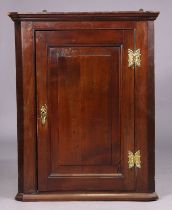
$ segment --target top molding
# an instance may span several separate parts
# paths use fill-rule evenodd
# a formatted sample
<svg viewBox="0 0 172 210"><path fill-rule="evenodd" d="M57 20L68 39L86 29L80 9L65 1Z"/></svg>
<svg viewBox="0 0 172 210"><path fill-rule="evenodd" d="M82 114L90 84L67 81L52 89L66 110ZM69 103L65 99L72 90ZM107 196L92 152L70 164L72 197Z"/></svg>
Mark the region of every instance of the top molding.
<svg viewBox="0 0 172 210"><path fill-rule="evenodd" d="M122 11L118 12L62 12L56 13L52 12L32 13L23 13L11 12L7 15L14 21L81 21L94 20L92 21L106 20L110 21L113 20L128 21L126 20L133 21L151 21L155 20L158 16L160 12L156 12L146 11L147 12L139 11Z"/></svg>

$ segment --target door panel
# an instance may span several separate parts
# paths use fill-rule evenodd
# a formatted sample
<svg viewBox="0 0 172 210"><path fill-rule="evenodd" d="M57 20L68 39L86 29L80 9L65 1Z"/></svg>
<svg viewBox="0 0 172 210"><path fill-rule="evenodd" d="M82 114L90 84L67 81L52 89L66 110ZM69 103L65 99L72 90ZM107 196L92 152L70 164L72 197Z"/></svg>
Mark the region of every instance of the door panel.
<svg viewBox="0 0 172 210"><path fill-rule="evenodd" d="M36 63L37 85L37 102L38 124L37 136L38 138L38 191L77 190L133 190L135 185L134 180L134 169L128 169L127 157L128 150L132 150L134 146L134 71L128 68L127 63L127 49L133 47L133 31L113 30L76 30L72 31L48 31L36 32ZM46 124L42 125L39 118L40 107L46 103L48 114Z"/></svg>
<svg viewBox="0 0 172 210"><path fill-rule="evenodd" d="M112 73L110 69L114 72L114 68L118 69L118 63L113 61L115 57L119 57L120 48L86 47L67 47L63 48L49 48L49 54L50 62L48 68L48 90L50 113L49 123L51 124L51 141L53 146L51 151L52 159L52 172L57 174L65 171L73 173L84 173L84 171L90 173L96 169L102 171L104 166L115 173L113 165L118 163L114 162L119 159L112 156L119 155L120 150L115 154L111 147L114 143L119 149L118 140L114 138L112 143L112 124L116 123L115 116L118 120L119 110L112 105L112 100L118 107L119 101L119 97L112 96L114 93L113 89L115 89L114 84L118 84L118 70L113 80L117 79L116 82L112 81ZM112 110L117 113L111 115ZM63 52L63 54L59 56L59 52Z"/></svg>

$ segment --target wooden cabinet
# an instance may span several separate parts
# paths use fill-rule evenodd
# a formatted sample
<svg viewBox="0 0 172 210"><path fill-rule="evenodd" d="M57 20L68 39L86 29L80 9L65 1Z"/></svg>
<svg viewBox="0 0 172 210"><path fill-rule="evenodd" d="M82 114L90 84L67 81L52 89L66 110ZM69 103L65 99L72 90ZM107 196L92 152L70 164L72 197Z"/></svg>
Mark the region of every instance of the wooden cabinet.
<svg viewBox="0 0 172 210"><path fill-rule="evenodd" d="M113 12L109 13L46 13L26 14L10 13L9 16L15 21L17 83L18 152L19 178L18 194L15 199L25 201L48 200L153 200L157 199L154 187L154 62L154 21L159 14L156 12Z"/></svg>

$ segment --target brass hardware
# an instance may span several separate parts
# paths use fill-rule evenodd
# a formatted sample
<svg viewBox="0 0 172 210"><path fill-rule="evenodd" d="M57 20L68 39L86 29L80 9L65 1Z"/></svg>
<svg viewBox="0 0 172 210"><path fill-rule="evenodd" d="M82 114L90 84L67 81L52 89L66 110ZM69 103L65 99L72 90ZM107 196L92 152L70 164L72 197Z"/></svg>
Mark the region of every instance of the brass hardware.
<svg viewBox="0 0 172 210"><path fill-rule="evenodd" d="M136 151L134 155L131 151L128 151L128 166L129 168L133 168L134 166L138 168L141 168L141 157L140 150Z"/></svg>
<svg viewBox="0 0 172 210"><path fill-rule="evenodd" d="M47 105L46 104L42 106L41 107L40 111L41 121L42 125L45 125L47 117Z"/></svg>
<svg viewBox="0 0 172 210"><path fill-rule="evenodd" d="M134 158L134 154L130 151L128 151L128 167L130 168L134 167L134 162L135 164Z"/></svg>
<svg viewBox="0 0 172 210"><path fill-rule="evenodd" d="M135 164L137 168L141 168L141 157L140 150L138 150L135 154Z"/></svg>
<svg viewBox="0 0 172 210"><path fill-rule="evenodd" d="M140 49L134 50L134 51L130 49L128 49L128 67L134 67L132 68L136 67L140 67L141 65L141 53Z"/></svg>

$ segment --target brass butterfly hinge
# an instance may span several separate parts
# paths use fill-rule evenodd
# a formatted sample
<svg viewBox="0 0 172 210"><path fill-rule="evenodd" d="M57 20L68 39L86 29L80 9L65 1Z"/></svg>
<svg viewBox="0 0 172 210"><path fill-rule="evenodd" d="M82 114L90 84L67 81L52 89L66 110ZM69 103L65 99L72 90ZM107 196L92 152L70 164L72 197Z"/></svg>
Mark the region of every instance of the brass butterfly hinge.
<svg viewBox="0 0 172 210"><path fill-rule="evenodd" d="M136 154L132 153L134 152L128 151L128 167L131 168L135 167L140 168L141 168L141 157L140 150L139 150L134 153Z"/></svg>
<svg viewBox="0 0 172 210"><path fill-rule="evenodd" d="M132 68L136 67L140 67L141 65L141 50L139 49L134 50L128 49L128 67L132 67Z"/></svg>

